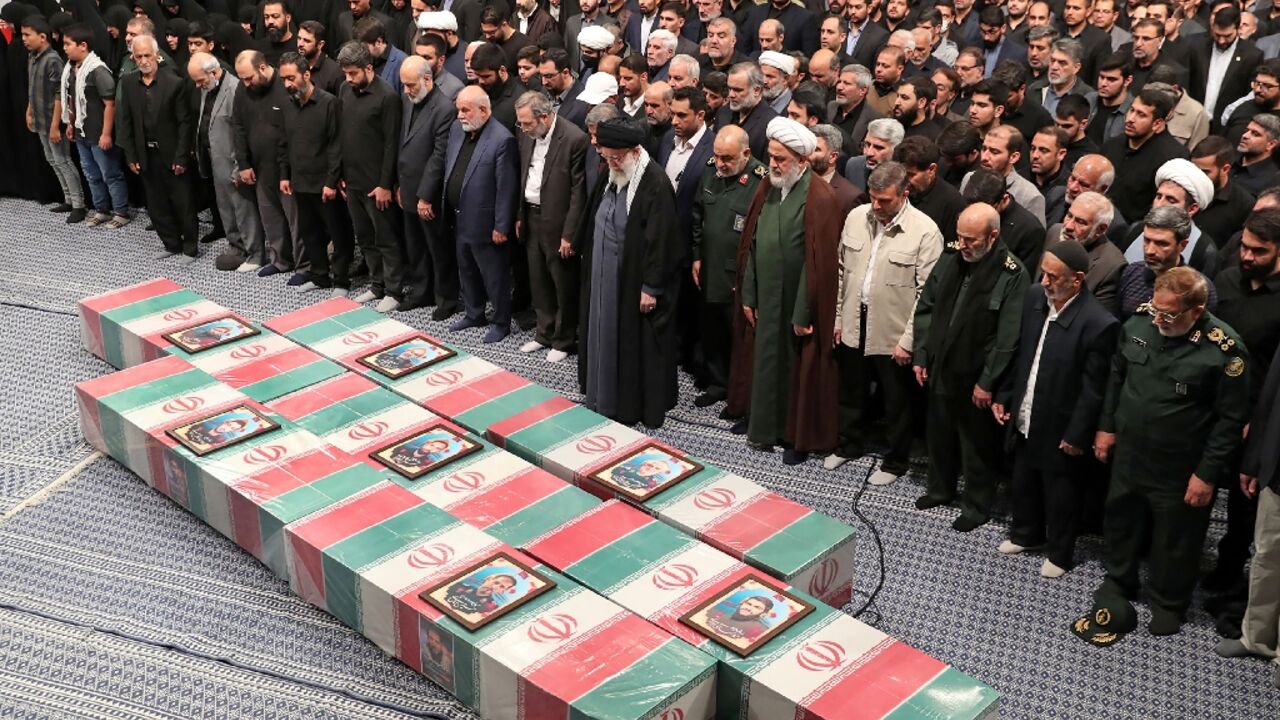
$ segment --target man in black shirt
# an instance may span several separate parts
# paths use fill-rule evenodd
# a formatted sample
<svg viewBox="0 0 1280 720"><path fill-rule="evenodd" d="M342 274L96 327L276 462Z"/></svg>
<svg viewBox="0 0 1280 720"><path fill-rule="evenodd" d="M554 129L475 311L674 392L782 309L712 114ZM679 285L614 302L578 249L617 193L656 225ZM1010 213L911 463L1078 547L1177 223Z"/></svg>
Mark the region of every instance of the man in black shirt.
<svg viewBox="0 0 1280 720"><path fill-rule="evenodd" d="M340 94L341 110L342 181L356 236L370 273L370 287L352 299L361 303L379 299L376 309L380 312L391 312L399 307L405 262L399 230L400 220L392 192L396 184L397 152L401 135L402 108L400 99L387 83L375 75L373 58L366 44L359 41L350 41L340 49L337 60L347 81Z"/></svg>
<svg viewBox="0 0 1280 720"><path fill-rule="evenodd" d="M1104 144L1103 153L1115 168L1123 168L1123 172L1117 174L1109 196L1125 218L1143 218L1152 205L1156 188L1151 181L1157 169L1170 159L1188 157L1187 149L1166 131L1166 119L1173 108L1174 99L1170 94L1151 89L1144 89L1135 98L1126 117L1124 136L1112 139Z"/></svg>
<svg viewBox="0 0 1280 720"><path fill-rule="evenodd" d="M524 88L508 69L501 49L494 44L486 43L474 50L470 63L478 84L488 94L492 111L492 117L503 125L514 137L515 129L515 102Z"/></svg>
<svg viewBox="0 0 1280 720"><path fill-rule="evenodd" d="M250 265L264 263L258 271L260 278L290 271L303 262L303 249L296 236L296 207L291 196L279 192L279 160L284 110L291 101L273 66L268 65L263 53L253 50L245 50L236 57L235 69L241 84L236 93L232 115L239 182L254 188L260 217L266 239L267 253L265 260L259 255L247 258ZM300 273L289 281L294 286L301 284L307 279Z"/></svg>
<svg viewBox="0 0 1280 720"><path fill-rule="evenodd" d="M335 287L334 296L346 296L349 290L347 271L353 255L353 246L338 194L342 157L339 130L339 104L336 98L312 82L307 60L300 53L286 53L280 60L279 75L292 100L284 112L284 146L280 153L280 193L293 197L297 207L298 233L306 249L310 264L307 281L297 287L300 292ZM328 252L330 240L334 249L334 261L331 279Z"/></svg>
<svg viewBox="0 0 1280 720"><path fill-rule="evenodd" d="M1204 172L1214 186L1214 197L1207 207L1201 208L1194 222L1211 238L1221 246L1241 228L1252 210L1255 196L1239 184L1232 181L1232 164L1236 156L1235 150L1225 138L1213 134L1200 141L1192 151L1191 162Z"/></svg>
<svg viewBox="0 0 1280 720"><path fill-rule="evenodd" d="M940 153L934 141L921 137L905 138L895 149L893 159L903 164L907 172L908 189L911 204L935 221L948 245L956 240L955 222L967 203L955 187L939 177Z"/></svg>
<svg viewBox="0 0 1280 720"><path fill-rule="evenodd" d="M298 51L298 41L294 31L292 13L287 0L269 0L262 5L263 26L267 37L263 47L264 54L269 64L277 66L281 58L285 53Z"/></svg>
<svg viewBox="0 0 1280 720"><path fill-rule="evenodd" d="M192 132L190 106L185 83L172 72L159 72L159 48L153 36L142 34L133 38L131 55L139 71L125 77L121 84L118 136L130 171L142 177L148 208L156 232L165 247L158 259L183 254L179 261L186 266L198 255L198 230L195 212L192 207L191 186L186 173L190 158Z"/></svg>
<svg viewBox="0 0 1280 720"><path fill-rule="evenodd" d="M1236 147L1241 156L1232 169L1235 181L1255 195L1261 195L1263 191L1275 184L1278 168L1274 154L1280 141L1280 119L1275 115L1264 113L1250 119Z"/></svg>
<svg viewBox="0 0 1280 720"><path fill-rule="evenodd" d="M1214 281L1220 299L1215 315L1235 330L1249 349L1254 363L1250 377L1251 397L1259 397L1267 374L1280 343L1280 208L1255 211L1245 222L1240 242L1239 264L1223 270ZM1248 560L1257 509L1256 499L1244 495L1239 484L1232 482L1229 487L1228 510L1228 528L1218 545L1218 558L1216 568L1204 581L1205 589L1222 591L1238 588L1244 563Z"/></svg>
<svg viewBox="0 0 1280 720"><path fill-rule="evenodd" d="M336 97L344 81L342 73L335 62L325 53L326 39L325 41L326 27L316 20L308 20L301 23L296 34L297 42L297 50L306 60L309 65L310 83Z"/></svg>

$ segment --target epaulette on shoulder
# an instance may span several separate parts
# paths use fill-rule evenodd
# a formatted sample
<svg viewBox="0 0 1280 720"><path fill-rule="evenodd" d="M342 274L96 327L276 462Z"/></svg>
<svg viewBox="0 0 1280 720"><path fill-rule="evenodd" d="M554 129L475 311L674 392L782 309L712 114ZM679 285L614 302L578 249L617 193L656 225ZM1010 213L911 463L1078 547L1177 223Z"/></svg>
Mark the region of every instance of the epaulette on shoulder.
<svg viewBox="0 0 1280 720"><path fill-rule="evenodd" d="M1150 312L1151 306L1151 302L1146 302L1137 306L1134 311L1134 315L1141 314L1146 314Z"/></svg>
<svg viewBox="0 0 1280 720"><path fill-rule="evenodd" d="M760 178L764 178L768 175L768 171L767 167L763 165L758 165L753 172L756 176Z"/></svg>
<svg viewBox="0 0 1280 720"><path fill-rule="evenodd" d="M712 166L715 164L715 160L714 155L713 157L709 157L706 162L707 167L708 166Z"/></svg>
<svg viewBox="0 0 1280 720"><path fill-rule="evenodd" d="M1220 327L1214 326L1206 335L1208 340L1218 345L1222 352L1230 352L1236 346L1236 340L1232 338Z"/></svg>
<svg viewBox="0 0 1280 720"><path fill-rule="evenodd" d="M1004 263L1004 268L1011 273L1018 273L1021 269L1015 257L1011 254L1007 254Z"/></svg>

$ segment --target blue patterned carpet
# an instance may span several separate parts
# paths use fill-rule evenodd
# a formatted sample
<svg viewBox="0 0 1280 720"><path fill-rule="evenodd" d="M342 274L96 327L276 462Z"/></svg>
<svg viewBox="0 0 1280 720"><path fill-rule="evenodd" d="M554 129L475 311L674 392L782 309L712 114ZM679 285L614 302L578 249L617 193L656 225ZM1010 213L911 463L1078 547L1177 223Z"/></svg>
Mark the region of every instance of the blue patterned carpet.
<svg viewBox="0 0 1280 720"><path fill-rule="evenodd" d="M0 717L401 718L432 711L459 718L474 717L432 685L320 611L305 605L257 562L109 459L94 460L68 480L67 472L90 455L77 430L72 383L110 371L79 348L76 299L162 274L259 321L318 300L293 293L282 276L264 279L214 271L210 252L189 270L146 259L160 248L141 220L117 232L65 226L38 205L0 199L0 334L0 384L5 402L0 407ZM1039 557L1004 558L994 551L1005 530L997 522L964 536L949 530L956 509L914 510L924 479L916 474L891 487L867 489L860 507L884 537L887 579L876 605L878 627L993 685L1003 696L1002 718L1275 720L1280 717L1280 693L1270 689L1270 668L1260 661L1218 659L1211 651L1217 639L1210 618L1198 609L1180 636L1156 640L1142 628L1109 650L1093 650L1070 634L1067 623L1086 609L1101 574L1098 539L1085 540L1081 567L1057 582L1038 578ZM695 409L687 379L685 398L658 436L860 528L856 586L868 592L878 576L877 555L869 534L854 517L849 504L866 465L849 464L833 475L814 462L792 468L744 446L710 410ZM549 365L515 351L527 338L520 332L497 347L481 345L478 330L448 337L469 350L574 397L573 364ZM422 310L396 317L435 334L449 335Z"/></svg>

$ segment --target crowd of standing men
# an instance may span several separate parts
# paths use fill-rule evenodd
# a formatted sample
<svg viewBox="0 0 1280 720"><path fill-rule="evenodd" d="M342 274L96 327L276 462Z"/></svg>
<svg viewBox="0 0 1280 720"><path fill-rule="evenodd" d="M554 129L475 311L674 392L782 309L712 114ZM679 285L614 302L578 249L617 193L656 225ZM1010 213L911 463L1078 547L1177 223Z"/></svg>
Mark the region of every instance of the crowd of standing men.
<svg viewBox="0 0 1280 720"><path fill-rule="evenodd" d="M1280 6L1234 0L1000 0L692 0L397 0L66 1L38 8L11 1L0 10L0 38L26 48L26 76L7 75L9 95L21 87L28 134L13 133L7 152L26 160L42 155L59 184L67 220L115 229L130 221L130 182L140 187L164 257L190 264L204 242L226 238L218 269L288 277L289 286L347 296L366 275L356 299L385 312L428 306L455 331L484 327L484 343L504 341L515 322L536 332L520 349L558 363L575 352L586 405L623 422L658 426L677 399L677 367L695 376L698 407L717 405L752 446L796 464L819 452L830 471L878 446L883 460L868 482L883 486L906 474L913 440L923 428L930 464L921 510L959 501L958 532L987 523L1000 481L1008 476L1013 520L1002 554L1044 550L1043 576L1068 573L1080 532L1102 527L1107 578L1072 631L1099 646L1132 632L1144 560L1153 635L1178 633L1189 609L1216 490L1228 496L1228 527L1205 585L1225 637L1220 654L1275 656L1280 624L1280 343ZM210 208L214 230L199 238L196 212Z"/></svg>

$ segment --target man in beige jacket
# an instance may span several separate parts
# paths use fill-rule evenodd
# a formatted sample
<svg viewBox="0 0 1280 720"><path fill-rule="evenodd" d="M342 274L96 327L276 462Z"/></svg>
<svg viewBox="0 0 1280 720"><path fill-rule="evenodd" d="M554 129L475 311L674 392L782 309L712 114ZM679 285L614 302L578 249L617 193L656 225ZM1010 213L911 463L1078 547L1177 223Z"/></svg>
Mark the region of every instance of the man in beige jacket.
<svg viewBox="0 0 1280 720"><path fill-rule="evenodd" d="M832 471L848 460L864 454L863 412L869 381L873 376L882 390L887 418L889 448L879 469L868 482L886 486L907 472L912 434L912 377L913 316L918 296L943 249L944 240L935 222L908 201L907 169L898 162L883 162L870 175L867 189L872 201L855 209L845 218L840 247L841 271L834 336L840 376L839 448L823 464Z"/></svg>

